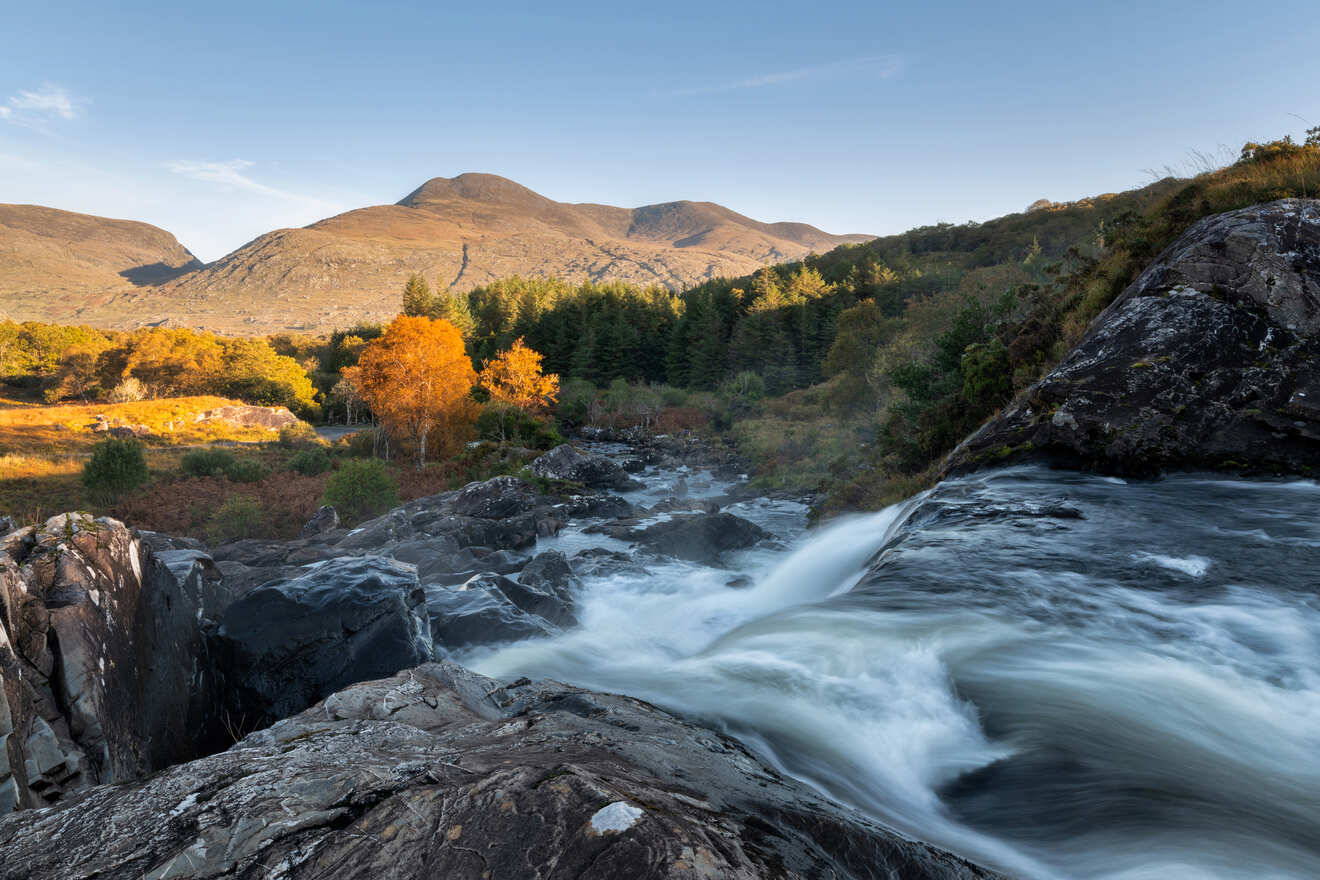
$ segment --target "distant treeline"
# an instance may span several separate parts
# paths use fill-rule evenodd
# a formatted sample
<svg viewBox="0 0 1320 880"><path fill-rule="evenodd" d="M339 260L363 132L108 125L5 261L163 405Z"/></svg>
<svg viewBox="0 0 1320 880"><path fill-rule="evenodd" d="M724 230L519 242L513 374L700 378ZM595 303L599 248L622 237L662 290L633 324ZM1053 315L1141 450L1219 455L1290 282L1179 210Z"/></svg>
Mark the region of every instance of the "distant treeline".
<svg viewBox="0 0 1320 880"><path fill-rule="evenodd" d="M915 475L926 471L963 436L1059 360L1099 312L1172 240L1200 217L1268 200L1320 194L1320 133L1317 129L1301 144L1285 139L1246 146L1235 164L1188 179L1167 178L1137 190L1070 203L1039 203L1031 210L984 223L940 224L852 245L735 279L714 279L678 295L660 287L513 277L465 293L433 292L416 276L403 292L401 312L447 319L460 329L475 370L522 338L562 380L604 386L621 381L696 390L750 389L773 396L813 386L829 423L855 425L867 459L835 468L876 477ZM367 324L315 339L284 334L261 340L231 340L192 331L154 329L120 333L9 322L0 326L0 376L41 385L52 399L123 393L131 379L150 392L208 392L289 405L339 419L353 403L340 373L382 329Z"/></svg>

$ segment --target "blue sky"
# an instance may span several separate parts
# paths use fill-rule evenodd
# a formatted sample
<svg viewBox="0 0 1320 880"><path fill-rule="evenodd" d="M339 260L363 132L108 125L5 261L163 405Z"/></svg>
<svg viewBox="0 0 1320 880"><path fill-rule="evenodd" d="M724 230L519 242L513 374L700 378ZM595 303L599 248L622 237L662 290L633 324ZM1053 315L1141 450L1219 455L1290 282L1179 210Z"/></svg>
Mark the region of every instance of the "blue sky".
<svg viewBox="0 0 1320 880"><path fill-rule="evenodd" d="M209 261L274 227L300 225L352 207L393 202L430 177L480 170L508 176L554 199L630 206L684 198L716 201L761 220L804 220L833 232L893 233L923 223L989 219L1043 198L1062 200L1142 185L1153 169L1186 168L1193 152L1235 151L1244 140L1300 133L1320 118L1320 11L1313 0L1279 0L1258 11L1240 2L1160 0L1149 2L701 3L629 3L37 2L10 1L0 21L0 202L34 203L156 223Z"/></svg>

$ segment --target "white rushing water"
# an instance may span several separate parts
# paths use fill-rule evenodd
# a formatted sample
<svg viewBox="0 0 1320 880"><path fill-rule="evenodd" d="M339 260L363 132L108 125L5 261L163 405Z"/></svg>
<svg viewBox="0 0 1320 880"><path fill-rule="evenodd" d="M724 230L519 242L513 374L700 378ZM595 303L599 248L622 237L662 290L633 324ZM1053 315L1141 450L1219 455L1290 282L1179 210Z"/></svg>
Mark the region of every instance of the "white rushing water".
<svg viewBox="0 0 1320 880"><path fill-rule="evenodd" d="M550 677L646 699L734 734L774 765L900 830L1019 876L1094 878L1320 878L1320 525L1315 516L1320 487L1310 482L1251 482L1179 476L1148 484L1022 468L944 484L929 494L876 514L852 517L807 533L801 505L758 499L727 508L777 533L788 549L756 548L729 559L730 570L648 559L647 570L585 578L577 628L551 639L532 640L459 658L488 675ZM665 497L681 476L694 494L716 495L727 488L701 475L649 472L641 504ZM623 543L573 529L537 549L625 548ZM737 573L752 578L748 589L724 586Z"/></svg>

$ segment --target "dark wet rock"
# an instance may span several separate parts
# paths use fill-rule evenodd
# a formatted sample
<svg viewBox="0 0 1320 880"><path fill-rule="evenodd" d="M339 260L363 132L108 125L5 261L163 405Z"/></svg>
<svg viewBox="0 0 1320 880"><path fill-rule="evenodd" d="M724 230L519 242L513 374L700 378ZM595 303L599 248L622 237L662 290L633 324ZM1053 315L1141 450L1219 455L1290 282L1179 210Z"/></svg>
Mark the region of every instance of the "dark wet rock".
<svg viewBox="0 0 1320 880"><path fill-rule="evenodd" d="M589 518L620 518L632 516L634 512L633 506L625 499L616 495L604 494L571 495L557 507L572 517Z"/></svg>
<svg viewBox="0 0 1320 880"><path fill-rule="evenodd" d="M425 610L425 596L413 567L380 557L339 558L311 568L300 576L256 587L229 606L213 639L217 661L225 676L225 706L230 715L253 723L287 717L349 683L389 674L431 659L430 627Z"/></svg>
<svg viewBox="0 0 1320 880"><path fill-rule="evenodd" d="M565 555L559 551L546 551L537 555L526 565L518 576L518 580L522 583L545 589L569 601L581 587L581 583L575 574Z"/></svg>
<svg viewBox="0 0 1320 880"><path fill-rule="evenodd" d="M481 482L470 483L461 489L454 503L454 511L460 515L492 519L504 518L532 511L542 503L532 486L525 481L511 476L501 476Z"/></svg>
<svg viewBox="0 0 1320 880"><path fill-rule="evenodd" d="M142 530L134 530L141 543L153 552L158 552L178 550L193 550L207 552L207 547L200 540L190 537L169 535L164 533Z"/></svg>
<svg viewBox="0 0 1320 880"><path fill-rule="evenodd" d="M1010 462L1036 459L1119 474L1148 475L1180 467L1310 473L1320 465L1320 201L1288 199L1202 219L1166 250L1097 320L1065 360L952 453L946 471L957 473Z"/></svg>
<svg viewBox="0 0 1320 880"><path fill-rule="evenodd" d="M470 581L459 588L438 587L427 591L427 607L435 646L438 651L453 652L477 646L499 644L556 634L560 629L542 617L521 608L492 580L500 576L492 575L478 576L476 582Z"/></svg>
<svg viewBox="0 0 1320 880"><path fill-rule="evenodd" d="M718 501L711 499L697 499L669 497L658 502L649 509L648 513L685 512L693 511L713 514L719 512L721 505Z"/></svg>
<svg viewBox="0 0 1320 880"><path fill-rule="evenodd" d="M740 575L726 581L725 586L734 589L743 589L748 588L754 585L754 581L748 575Z"/></svg>
<svg viewBox="0 0 1320 880"><path fill-rule="evenodd" d="M590 577L607 576L620 573L645 574L649 571L628 552L610 550L606 548L587 548L573 555L569 561L574 571L580 576Z"/></svg>
<svg viewBox="0 0 1320 880"><path fill-rule="evenodd" d="M639 488L640 484L630 478L623 468L607 456L581 451L568 444L562 444L539 457L531 463L530 469L535 475L548 479L580 483L592 488L622 490Z"/></svg>
<svg viewBox="0 0 1320 880"><path fill-rule="evenodd" d="M303 526L300 536L306 538L321 536L339 529L340 519L334 507L330 505L322 505L315 515Z"/></svg>
<svg viewBox="0 0 1320 880"><path fill-rule="evenodd" d="M4 535L19 528L18 522L9 516L0 516L0 536Z"/></svg>
<svg viewBox="0 0 1320 880"><path fill-rule="evenodd" d="M131 780L197 754L194 744L209 722L212 690L199 623L205 582L213 569L203 554L158 559L120 521L67 513L7 536L0 558L0 814L14 808L47 806L92 785Z"/></svg>
<svg viewBox="0 0 1320 880"><path fill-rule="evenodd" d="M774 536L752 522L728 513L682 515L630 532L629 537L651 551L665 555L705 564L720 564L727 553L751 547Z"/></svg>
<svg viewBox="0 0 1320 880"><path fill-rule="evenodd" d="M0 822L0 870L7 879L48 880L95 876L101 880L161 880L172 877L396 878L635 878L903 878L907 880L970 880L994 875L931 846L910 841L778 774L732 740L679 720L642 701L525 679L505 686L450 664L428 664L387 679L343 689L313 709L250 735L226 752L171 768L141 783L96 789L50 811L19 813Z"/></svg>

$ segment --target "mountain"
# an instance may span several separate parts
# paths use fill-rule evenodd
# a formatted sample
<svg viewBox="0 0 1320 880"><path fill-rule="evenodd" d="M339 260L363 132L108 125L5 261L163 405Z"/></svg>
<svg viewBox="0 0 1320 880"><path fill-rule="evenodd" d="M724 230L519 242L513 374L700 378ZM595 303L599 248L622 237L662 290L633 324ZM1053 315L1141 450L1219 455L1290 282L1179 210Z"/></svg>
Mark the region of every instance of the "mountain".
<svg viewBox="0 0 1320 880"><path fill-rule="evenodd" d="M64 299L40 308L14 308L15 315L60 320L78 319L110 327L176 321L228 332L323 331L360 321L385 319L396 312L403 283L412 272L423 273L435 288L463 291L509 275L558 276L571 280L622 281L681 289L714 277L743 275L762 267L871 237L862 235L831 235L801 223L761 223L714 203L681 201L630 209L594 204L561 204L500 176L473 173L427 181L396 204L356 209L301 228L270 231L216 262L137 288L121 278L118 296L98 299L96 306L69 313ZM5 268L0 268L0 292L12 287ZM50 266L46 277L69 277L58 264ZM80 243L65 247L71 259L81 258Z"/></svg>
<svg viewBox="0 0 1320 880"><path fill-rule="evenodd" d="M146 223L93 216L34 205L0 204L0 293L5 312L18 319L58 314L64 319L80 319L85 312L95 315L99 304L115 298L115 291L162 284L203 265L168 232Z"/></svg>

